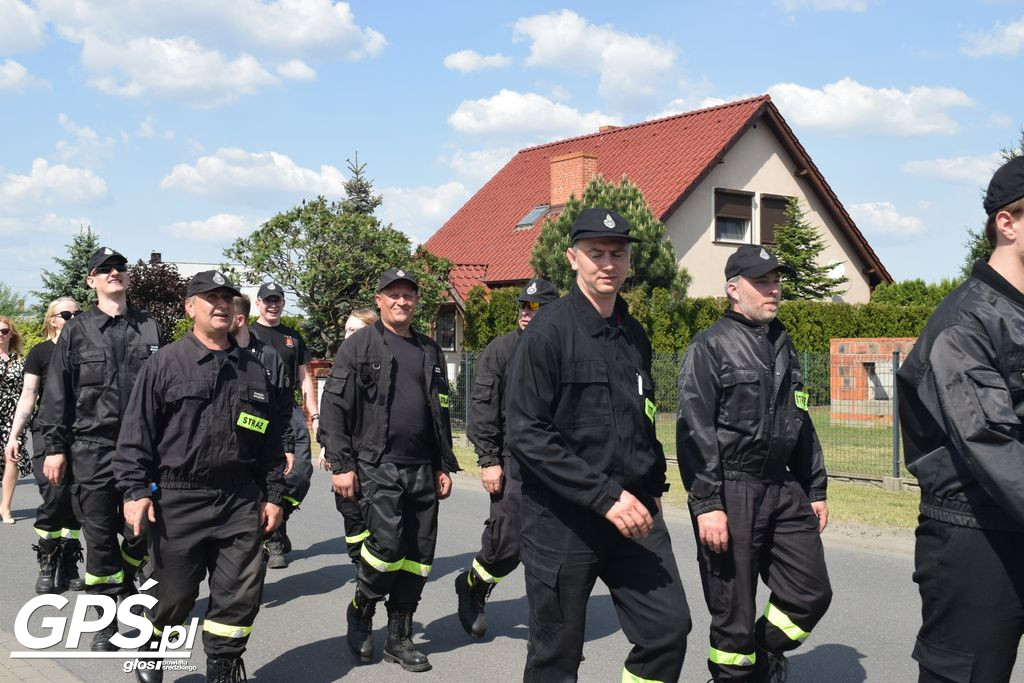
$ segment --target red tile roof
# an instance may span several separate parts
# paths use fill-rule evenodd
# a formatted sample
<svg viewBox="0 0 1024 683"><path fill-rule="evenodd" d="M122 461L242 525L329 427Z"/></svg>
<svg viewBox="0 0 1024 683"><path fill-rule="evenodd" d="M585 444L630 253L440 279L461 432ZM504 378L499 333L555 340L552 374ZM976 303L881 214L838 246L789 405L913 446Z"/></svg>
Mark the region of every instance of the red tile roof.
<svg viewBox="0 0 1024 683"><path fill-rule="evenodd" d="M460 298L464 302L468 296L469 292L474 286L484 284L489 266L480 264L457 264L452 267L450 274L450 280L453 287Z"/></svg>
<svg viewBox="0 0 1024 683"><path fill-rule="evenodd" d="M767 112L778 134L791 136L789 148L804 157L801 161L820 177L818 171L766 95L521 150L425 243L425 248L458 264L473 264L487 271L481 276L474 270L474 279L492 285L528 280L532 275L528 257L541 228L539 222L529 229L514 228L531 208L550 202L550 159L575 152L595 152L597 159L597 172L617 183L624 175L640 188L654 214L664 221L756 119ZM891 279L839 204L840 223L847 222L851 238L869 263L879 269L884 279ZM837 205L838 200L821 177L822 188Z"/></svg>

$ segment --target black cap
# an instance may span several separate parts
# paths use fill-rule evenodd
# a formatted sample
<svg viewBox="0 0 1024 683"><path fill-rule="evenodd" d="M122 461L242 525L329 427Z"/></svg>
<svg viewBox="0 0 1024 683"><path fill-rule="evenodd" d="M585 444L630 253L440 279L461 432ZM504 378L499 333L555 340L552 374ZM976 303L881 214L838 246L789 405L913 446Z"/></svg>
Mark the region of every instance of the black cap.
<svg viewBox="0 0 1024 683"><path fill-rule="evenodd" d="M558 299L560 295L556 286L552 283L543 279L538 278L530 281L523 289L518 298L518 302L535 302L543 305L549 303Z"/></svg>
<svg viewBox="0 0 1024 683"><path fill-rule="evenodd" d="M996 170L989 184L983 203L984 209L987 215L992 215L1002 208L1010 204L1024 196L1024 157L1015 157Z"/></svg>
<svg viewBox="0 0 1024 683"><path fill-rule="evenodd" d="M264 299L274 297L284 298L284 289L278 284L274 282L269 282L261 284L257 294L257 298Z"/></svg>
<svg viewBox="0 0 1024 683"><path fill-rule="evenodd" d="M394 282L402 280L409 282L418 292L418 283L414 276L401 268L397 269L390 269L381 274L376 292L379 292Z"/></svg>
<svg viewBox="0 0 1024 683"><path fill-rule="evenodd" d="M112 248L106 247L101 247L93 253L88 262L88 274L92 273L94 269L107 261L117 261L123 264L127 263L127 259L121 254Z"/></svg>
<svg viewBox="0 0 1024 683"><path fill-rule="evenodd" d="M628 236L632 226L620 214L610 209L598 208L588 208L581 211L573 221L570 238L572 244L581 239L600 238L619 238L634 242L638 239Z"/></svg>
<svg viewBox="0 0 1024 683"><path fill-rule="evenodd" d="M203 293L219 289L226 289L230 291L236 296L240 296L241 292L232 282L227 276L216 270L201 271L194 276L187 286L186 297L191 297L197 294Z"/></svg>
<svg viewBox="0 0 1024 683"><path fill-rule="evenodd" d="M775 255L760 245L742 245L728 259L725 270L726 279L730 279L738 275L750 277L759 277L767 273L777 270L792 276L796 272L788 266L781 264Z"/></svg>

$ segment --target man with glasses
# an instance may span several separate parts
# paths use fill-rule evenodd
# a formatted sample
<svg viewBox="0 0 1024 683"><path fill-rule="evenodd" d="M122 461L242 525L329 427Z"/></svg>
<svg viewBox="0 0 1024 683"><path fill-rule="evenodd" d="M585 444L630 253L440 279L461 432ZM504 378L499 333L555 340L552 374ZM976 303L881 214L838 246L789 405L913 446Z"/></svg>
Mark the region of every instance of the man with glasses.
<svg viewBox="0 0 1024 683"><path fill-rule="evenodd" d="M347 498L357 500L370 533L362 543L355 595L347 609L348 645L361 664L370 662L373 656L372 619L377 602L387 596L388 632L383 658L409 671L428 671L431 667L427 657L416 649L411 639L412 619L431 568L436 544L438 501L449 496L452 483L448 473L459 469L452 447L449 412L450 403L445 358L437 342L411 328L419 296L416 278L402 269L390 269L381 275L375 300L381 316L377 322L353 333L340 347L323 393L324 417L318 436L331 469L333 490Z"/></svg>
<svg viewBox="0 0 1024 683"><path fill-rule="evenodd" d="M117 597L134 593L133 578L146 556L146 540L126 528L122 514L122 496L115 484L113 457L126 407L134 382L144 363L161 345L162 333L155 319L127 305L126 294L130 279L126 258L110 247L101 247L89 258L86 284L97 292L97 303L89 311L68 321L58 340L48 372L38 418L44 439L43 475L54 485L70 479L77 518L81 521L86 545L86 592ZM117 631L117 620L95 634L91 646L93 651L110 651L118 649L109 640ZM119 532L125 540L118 543Z"/></svg>
<svg viewBox="0 0 1024 683"><path fill-rule="evenodd" d="M492 340L481 353L476 363L468 419L467 436L474 445L478 458L483 486L490 495L490 511L481 540L481 548L473 560L471 568L457 575L455 582L460 623L468 634L479 639L486 634L485 604L494 586L518 567L521 543L521 483L517 472L510 471L510 458L505 436L505 390L506 370L516 344L540 307L559 298L559 292L554 284L542 279L533 279L523 288L518 299L520 306L518 324L515 330Z"/></svg>
<svg viewBox="0 0 1024 683"><path fill-rule="evenodd" d="M291 542L287 535L287 523L292 513L298 508L309 489L313 470L310 438L303 407L309 412L314 432L318 428L319 420L318 398L315 380L308 368L310 353L302 336L298 331L282 323L281 319L285 306L284 290L278 283L266 282L259 288L256 301L259 317L249 328L252 335L275 350L283 359L291 392L301 388L303 408L293 404L290 431L294 438L291 450L286 449L286 456L291 463L291 470L286 478L286 489L284 499L284 521L270 537L266 545L270 555L268 562L270 568L284 568L289 565L285 556L291 549Z"/></svg>

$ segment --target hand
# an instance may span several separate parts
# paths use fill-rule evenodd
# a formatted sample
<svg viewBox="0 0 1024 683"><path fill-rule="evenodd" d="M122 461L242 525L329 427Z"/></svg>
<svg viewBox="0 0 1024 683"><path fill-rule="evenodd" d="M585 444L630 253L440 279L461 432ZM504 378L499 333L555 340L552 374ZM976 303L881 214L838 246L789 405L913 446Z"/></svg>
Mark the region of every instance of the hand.
<svg viewBox="0 0 1024 683"><path fill-rule="evenodd" d="M260 516L261 524L265 533L269 534L278 528L283 520L283 511L281 506L267 502L260 503Z"/></svg>
<svg viewBox="0 0 1024 683"><path fill-rule="evenodd" d="M44 476L53 486L61 485L67 463L64 454L53 454L45 457L43 465L43 472Z"/></svg>
<svg viewBox="0 0 1024 683"><path fill-rule="evenodd" d="M318 467L328 472L330 469L329 463L325 457L321 455L318 461Z"/></svg>
<svg viewBox="0 0 1024 683"><path fill-rule="evenodd" d="M294 453L285 452L286 465L282 475L286 476L291 473L294 463Z"/></svg>
<svg viewBox="0 0 1024 683"><path fill-rule="evenodd" d="M700 514L697 518L700 543L716 554L728 551L729 536L726 512L718 510Z"/></svg>
<svg viewBox="0 0 1024 683"><path fill-rule="evenodd" d="M125 501L123 505L123 513L127 524L131 526L135 536L139 536L141 532L143 519L147 519L151 524L156 522L155 506L151 498L147 497L136 500L130 501Z"/></svg>
<svg viewBox="0 0 1024 683"><path fill-rule="evenodd" d="M614 524L623 536L629 538L646 537L653 526L653 520L647 508L630 492L624 490L617 502L605 513L605 518Z"/></svg>
<svg viewBox="0 0 1024 683"><path fill-rule="evenodd" d="M452 485L452 481L450 475L443 471L435 472L437 497L440 501L450 496Z"/></svg>
<svg viewBox="0 0 1024 683"><path fill-rule="evenodd" d="M822 501L811 502L811 507L818 519L819 529L819 533L823 532L827 525L829 513L826 501L822 500Z"/></svg>
<svg viewBox="0 0 1024 683"><path fill-rule="evenodd" d="M7 443L4 450L4 456L9 463L16 465L19 460L19 444L15 439Z"/></svg>
<svg viewBox="0 0 1024 683"><path fill-rule="evenodd" d="M355 499L359 489L359 485L355 470L338 474L332 474L332 488L334 492L348 499Z"/></svg>
<svg viewBox="0 0 1024 683"><path fill-rule="evenodd" d="M491 494L497 494L501 492L502 488L502 481L503 473L500 465L494 465L481 468L481 479L485 490Z"/></svg>

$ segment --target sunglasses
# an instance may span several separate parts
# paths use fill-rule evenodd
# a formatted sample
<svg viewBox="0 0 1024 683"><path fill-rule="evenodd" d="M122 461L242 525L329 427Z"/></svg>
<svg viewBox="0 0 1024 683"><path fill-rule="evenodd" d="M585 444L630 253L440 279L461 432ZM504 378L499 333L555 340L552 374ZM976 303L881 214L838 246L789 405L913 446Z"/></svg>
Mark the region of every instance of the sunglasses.
<svg viewBox="0 0 1024 683"><path fill-rule="evenodd" d="M5 335L11 332L10 328L0 328L0 335Z"/></svg>
<svg viewBox="0 0 1024 683"><path fill-rule="evenodd" d="M106 263L98 266L93 269L93 273L98 275L109 274L113 271L116 270L121 273L128 273L129 267L124 263L114 263L112 264Z"/></svg>
<svg viewBox="0 0 1024 683"><path fill-rule="evenodd" d="M60 317L64 320L67 321L76 316L80 315L82 313L81 309L73 312L66 311L62 311L54 314L50 317Z"/></svg>
<svg viewBox="0 0 1024 683"><path fill-rule="evenodd" d="M522 312L528 310L532 312L536 312L540 308L540 304L537 302L530 301L528 302L520 302L520 308Z"/></svg>

